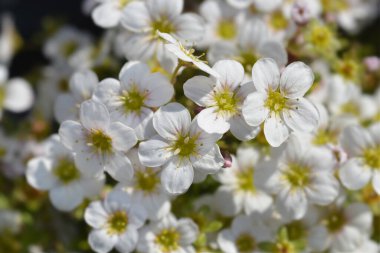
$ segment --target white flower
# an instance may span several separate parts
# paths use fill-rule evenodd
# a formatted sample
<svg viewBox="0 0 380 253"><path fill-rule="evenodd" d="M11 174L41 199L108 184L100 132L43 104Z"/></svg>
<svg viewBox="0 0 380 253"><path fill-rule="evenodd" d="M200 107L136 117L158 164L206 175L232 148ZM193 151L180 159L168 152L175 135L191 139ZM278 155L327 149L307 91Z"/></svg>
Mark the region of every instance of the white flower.
<svg viewBox="0 0 380 253"><path fill-rule="evenodd" d="M153 223L145 227L141 230L139 243L138 244L138 251L144 253L173 253L180 252L187 253L196 252L192 245L197 238L198 234L198 227L190 218L184 218L177 220L171 213L165 217L159 221Z"/></svg>
<svg viewBox="0 0 380 253"><path fill-rule="evenodd" d="M184 85L184 91L185 95L199 105L207 108L198 113L197 120L200 128L209 133L215 133L222 134L230 130L235 137L241 140L246 140L254 138L258 133L260 129L258 126L251 126L246 123L242 115L241 110L243 102L248 95L255 90L252 83L242 84L244 77L244 70L241 64L235 61L229 60L223 60L218 62L213 66L213 70L218 73L219 78L199 76L196 76L186 81Z"/></svg>
<svg viewBox="0 0 380 253"><path fill-rule="evenodd" d="M56 99L54 105L54 114L57 121L61 123L66 120L77 120L79 117L79 107L82 102L91 98L95 88L98 84L99 81L97 75L93 71L89 70L82 70L74 73L71 78L69 82L69 92L61 93Z"/></svg>
<svg viewBox="0 0 380 253"><path fill-rule="evenodd" d="M252 77L253 83L257 91L249 95L246 99L242 108L242 113L247 123L252 126L258 126L264 122L264 133L267 140L270 145L276 147L280 146L289 136L289 130L304 132L310 132L318 126L319 117L318 112L313 104L303 97L313 83L314 77L310 68L302 62L295 62L287 66L281 74L279 68L273 59L265 58L256 62L252 69Z"/></svg>
<svg viewBox="0 0 380 253"><path fill-rule="evenodd" d="M170 211L171 206L169 197L167 193L163 188L160 181L161 173L161 167L146 167L141 164L138 157L137 149L133 149L128 152L128 156L131 162L134 169L134 175L133 179L129 182L125 183L121 183L118 187L130 193L132 202L138 203L144 207L147 212L149 219L153 220L157 220L167 215Z"/></svg>
<svg viewBox="0 0 380 253"><path fill-rule="evenodd" d="M263 12L270 12L276 9L281 5L282 1L283 0L270 0L266 1L254 0L227 0L228 3L237 8L246 8L253 4L256 9Z"/></svg>
<svg viewBox="0 0 380 253"><path fill-rule="evenodd" d="M69 120L63 122L60 127L59 134L64 145L75 153L75 164L85 175L99 175L105 170L116 180L125 182L133 177L133 169L131 164L125 153L136 144L137 140L133 129L119 122L110 121L110 116L106 106L98 102L91 100L87 100L80 105L80 122Z"/></svg>
<svg viewBox="0 0 380 253"><path fill-rule="evenodd" d="M104 183L104 174L96 178L86 176L77 169L74 162L74 158L72 152L63 146L59 139L59 135L53 135L49 140L47 144L50 148L46 155L34 158L29 161L27 166L26 177L30 185L39 190L48 190L50 199L53 205L58 209L62 211L70 211L81 204L85 198L94 196L99 193Z"/></svg>
<svg viewBox="0 0 380 253"><path fill-rule="evenodd" d="M215 176L223 184L217 191L215 197L217 201L218 211L227 216L235 215L239 213L243 210L247 215L253 212L257 212L261 213L266 211L272 204L272 197L264 192L263 190L258 187L255 177L256 166L259 161L260 155L256 149L252 148L239 148L237 152L237 157L233 156L232 159L232 166L223 170Z"/></svg>
<svg viewBox="0 0 380 253"><path fill-rule="evenodd" d="M138 229L144 225L146 218L146 212L141 206L136 203L132 203L131 198L127 193L116 189L108 194L104 201L97 201L93 202L86 208L84 216L86 222L94 229L89 233L88 242L93 250L98 253L106 253L111 251L115 247L120 252L126 253L131 252L135 249L138 241Z"/></svg>
<svg viewBox="0 0 380 253"><path fill-rule="evenodd" d="M261 223L259 217L251 216L245 216L241 215L234 218L230 228L222 230L218 235L217 242L222 252L229 253L246 253L261 252L258 248L258 243L271 240L271 234L269 229Z"/></svg>
<svg viewBox="0 0 380 253"><path fill-rule="evenodd" d="M128 126L135 129L138 139L145 139L151 136L153 131L151 122L153 115L152 108L158 107L165 104L170 101L174 93L173 87L164 75L157 73L151 73L148 65L138 62L128 62L122 69L119 75L120 81L110 78L101 81L94 93L93 99L101 102L106 105L110 113L111 121L119 121Z"/></svg>
<svg viewBox="0 0 380 253"><path fill-rule="evenodd" d="M218 42L210 46L208 54L208 59L212 64L219 60L226 59L234 59L241 62L247 72L251 72L253 64L260 58L265 58L266 57L274 59L279 66L282 66L286 64L288 60L287 52L282 42L278 41L270 32L267 25L259 18L252 18L239 25L238 32L237 43L225 42Z"/></svg>
<svg viewBox="0 0 380 253"><path fill-rule="evenodd" d="M160 37L164 39L168 42L170 42L165 45L165 47L168 51L172 53L181 61L191 63L198 68L203 71L209 74L214 76L218 76L219 74L209 67L204 61L200 60L200 56L198 57L193 55L193 54L195 50L193 49L186 49L179 41L174 38L169 34L165 33L161 33L159 32Z"/></svg>
<svg viewBox="0 0 380 253"><path fill-rule="evenodd" d="M99 5L94 8L91 13L93 21L95 22L95 24L103 28L111 28L117 26L120 22L123 10L132 0L97 0L98 3L99 1Z"/></svg>
<svg viewBox="0 0 380 253"><path fill-rule="evenodd" d="M324 149L320 149L308 146L302 139L295 135L293 135L279 159L269 161L263 164L256 174L257 182L271 193L276 195L276 205L281 215L286 219L294 219L298 220L304 217L309 204L326 205L330 204L339 195L339 184L334 175L334 170L335 161L332 154Z"/></svg>
<svg viewBox="0 0 380 253"><path fill-rule="evenodd" d="M16 30L13 18L10 15L2 13L0 18L1 22L0 39L0 64L3 64L8 65L20 45L20 41L21 42Z"/></svg>
<svg viewBox="0 0 380 253"><path fill-rule="evenodd" d="M373 216L368 206L361 203L352 203L344 208L342 207L332 207L324 210L325 213L319 224L315 225L309 232L308 239L308 243L312 249L319 252L328 249L332 252L336 253L351 252L356 252L362 245L365 240L368 240L372 225Z"/></svg>
<svg viewBox="0 0 380 253"><path fill-rule="evenodd" d="M196 118L192 122L189 111L183 106L177 103L171 103L161 107L155 114L153 118L153 125L158 134L147 141L140 143L139 150L139 155L141 163L145 166L152 167L162 166L161 181L164 187L169 193L178 194L185 192L193 182L194 174L194 169L208 174L217 172L223 164L224 160L220 153L219 147L215 143L222 136L218 134L209 134L199 128Z"/></svg>
<svg viewBox="0 0 380 253"><path fill-rule="evenodd" d="M32 89L29 83L25 80L21 78L16 78L8 79L8 71L6 67L0 65L0 120L2 117L3 109L5 109L15 113L23 112L31 108L34 102L34 94Z"/></svg>
<svg viewBox="0 0 380 253"><path fill-rule="evenodd" d="M362 188L372 180L372 185L377 194L380 194L380 124L378 123L371 126L366 130L359 126L350 126L345 129L341 137L341 144L346 152L348 153L349 159L345 164L343 164L339 171L339 176L344 186L352 190L357 190Z"/></svg>
<svg viewBox="0 0 380 253"><path fill-rule="evenodd" d="M146 1L136 1L131 3L124 9L121 23L131 34L125 43L128 44L127 58L131 60L148 60L155 55L160 61L166 54L164 50L163 43L157 32L168 33L183 41L199 41L203 35L204 30L202 18L197 15L188 13L186 14L181 14L183 10L184 0L148 0Z"/></svg>

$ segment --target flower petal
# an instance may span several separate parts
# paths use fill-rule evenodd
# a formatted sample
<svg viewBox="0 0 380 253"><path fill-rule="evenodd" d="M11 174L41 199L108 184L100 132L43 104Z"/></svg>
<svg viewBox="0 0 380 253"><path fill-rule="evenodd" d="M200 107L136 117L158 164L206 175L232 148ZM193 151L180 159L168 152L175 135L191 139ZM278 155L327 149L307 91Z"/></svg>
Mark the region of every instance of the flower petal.
<svg viewBox="0 0 380 253"><path fill-rule="evenodd" d="M265 93L267 93L269 89L274 90L278 88L280 80L280 72L277 64L273 59L269 58L262 58L255 63L252 69L252 77L253 83L258 92Z"/></svg>
<svg viewBox="0 0 380 253"><path fill-rule="evenodd" d="M151 19L149 11L147 8L145 2L135 1L126 6L126 7L123 11L121 19L121 24L127 29L133 32L137 32L137 33L146 31L150 28Z"/></svg>
<svg viewBox="0 0 380 253"><path fill-rule="evenodd" d="M247 123L242 116L238 115L236 116L235 116L229 120L230 124L230 130L231 132L238 140L245 141L252 139L256 137L260 131L260 127L258 126L252 126L247 124Z"/></svg>
<svg viewBox="0 0 380 253"><path fill-rule="evenodd" d="M168 163L163 169L161 176L161 181L163 186L166 191L172 194L180 194L186 192L191 185L193 181L194 175L194 171L192 165L188 162L181 162L177 160L173 160Z"/></svg>
<svg viewBox="0 0 380 253"><path fill-rule="evenodd" d="M197 120L199 127L208 133L224 134L225 133L230 129L230 125L226 119L223 115L218 114L215 107L211 107L203 110L197 115Z"/></svg>
<svg viewBox="0 0 380 253"><path fill-rule="evenodd" d="M26 178L29 184L33 187L40 190L48 190L50 189L56 184L57 180L52 174L52 161L46 158L40 157L36 157L28 162L27 167L26 174Z"/></svg>
<svg viewBox="0 0 380 253"><path fill-rule="evenodd" d="M65 147L75 152L76 151L84 145L85 141L86 131L79 122L70 120L67 120L62 123L59 129L59 134L61 142Z"/></svg>
<svg viewBox="0 0 380 253"><path fill-rule="evenodd" d="M264 127L264 132L266 139L271 146L276 147L280 146L288 137L289 135L289 130L288 128L283 121L278 115L272 114L270 117L265 120Z"/></svg>
<svg viewBox="0 0 380 253"><path fill-rule="evenodd" d="M134 171L132 165L130 161L124 154L120 153L116 153L111 157L110 157L106 166L106 171L116 180L120 182L129 182L133 177Z"/></svg>
<svg viewBox="0 0 380 253"><path fill-rule="evenodd" d="M118 9L118 5L113 2L105 2L96 7L95 8L92 12L92 18L95 24L103 28L111 28L117 26L119 22L121 16L121 12Z"/></svg>
<svg viewBox="0 0 380 253"><path fill-rule="evenodd" d="M200 106L206 107L212 104L213 100L213 92L215 84L215 80L212 79L204 76L195 76L185 82L183 87L185 96Z"/></svg>
<svg viewBox="0 0 380 253"><path fill-rule="evenodd" d="M97 102L93 100L87 100L81 104L80 111L80 120L82 124L86 129L90 130L95 129L99 129L104 130L108 128L110 122L110 118L109 113L105 105L99 102Z"/></svg>
<svg viewBox="0 0 380 253"><path fill-rule="evenodd" d="M111 123L107 132L111 138L112 140L112 145L115 150L119 151L126 152L134 146L137 142L137 138L134 130L131 128L119 122L114 122L112 123Z"/></svg>
<svg viewBox="0 0 380 253"><path fill-rule="evenodd" d="M146 166L153 167L157 167L162 165L166 163L172 156L172 155L167 149L169 145L163 138L158 135L154 136L149 140L144 142L140 142L138 152L141 163Z"/></svg>
<svg viewBox="0 0 380 253"><path fill-rule="evenodd" d="M73 182L73 183L66 185L62 185L54 188L49 192L49 196L52 203L58 210L65 211L70 211L72 210L80 204L83 200L83 191L78 182Z"/></svg>
<svg viewBox="0 0 380 253"><path fill-rule="evenodd" d="M290 109L283 111L282 115L285 122L291 129L295 131L306 132L310 132L314 130L318 127L319 118L319 114L315 106L310 102L306 99L301 97L296 100L288 100L287 104Z"/></svg>
<svg viewBox="0 0 380 253"><path fill-rule="evenodd" d="M91 247L95 252L100 253L105 253L110 252L117 242L117 237L115 236L109 235L106 229L98 229L90 232L88 239L88 242Z"/></svg>
<svg viewBox="0 0 380 253"><path fill-rule="evenodd" d="M3 103L4 108L12 112L17 113L25 111L31 108L33 104L34 100L34 94L30 84L21 78L14 78L9 80L5 88L5 97Z"/></svg>
<svg viewBox="0 0 380 253"><path fill-rule="evenodd" d="M259 92L255 92L249 95L248 95L244 102L242 109L242 113L248 125L255 126L259 126L268 117L270 111L269 110L265 105L265 100L267 99L267 95L264 93Z"/></svg>
<svg viewBox="0 0 380 253"><path fill-rule="evenodd" d="M84 214L84 218L87 224L94 228L102 228L105 224L107 221L108 216L105 210L101 201L95 201L90 203L86 209Z"/></svg>
<svg viewBox="0 0 380 253"><path fill-rule="evenodd" d="M343 185L349 189L353 190L357 190L362 188L368 183L370 179L372 174L370 169L365 167L362 160L358 158L352 158L349 160L344 164L342 166L339 171L339 176Z"/></svg>
<svg viewBox="0 0 380 253"><path fill-rule="evenodd" d="M170 101L173 96L174 92L174 90L173 86L166 77L159 73L155 73L151 74L143 80L142 88L147 91L148 94L144 104L150 107L158 107Z"/></svg>
<svg viewBox="0 0 380 253"><path fill-rule="evenodd" d="M216 62L212 68L219 74L219 78L218 79L220 83L223 87L227 86L228 87L232 90L236 89L242 82L244 78L244 69L242 65L238 62L233 60L221 60L217 62Z"/></svg>
<svg viewBox="0 0 380 253"><path fill-rule="evenodd" d="M280 86L281 93L288 98L298 98L303 97L308 90L309 90L313 83L314 79L314 75L310 67L302 62L293 62L285 68L281 75Z"/></svg>

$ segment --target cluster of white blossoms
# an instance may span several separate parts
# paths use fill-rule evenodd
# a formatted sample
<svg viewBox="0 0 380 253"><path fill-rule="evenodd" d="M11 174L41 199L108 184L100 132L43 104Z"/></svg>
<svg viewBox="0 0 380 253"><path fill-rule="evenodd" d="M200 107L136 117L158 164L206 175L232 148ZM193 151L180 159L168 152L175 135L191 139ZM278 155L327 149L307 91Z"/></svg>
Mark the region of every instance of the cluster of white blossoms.
<svg viewBox="0 0 380 253"><path fill-rule="evenodd" d="M52 63L41 71L36 90L37 98L31 113L30 136L38 136L13 147L8 143L17 142L0 133L0 156L5 163L17 159L26 164L26 180L33 188L47 192L53 206L60 211L79 213L91 229L88 235L88 246L97 253L117 252L166 253L218 252L233 253L282 253L321 252L344 253L378 253L380 245L380 58L361 54L344 42L335 26L351 34L359 32L364 25L376 16L376 0L349 1L301 0L214 0L194 1L174 0L87 0L84 9L97 26L106 30L100 40L67 25L59 29L45 42L43 53ZM34 104L33 92L27 82L20 79L8 79L5 62L0 68L0 109L19 112L27 110ZM0 36L0 63L2 42ZM15 155L17 148L23 151Z"/></svg>

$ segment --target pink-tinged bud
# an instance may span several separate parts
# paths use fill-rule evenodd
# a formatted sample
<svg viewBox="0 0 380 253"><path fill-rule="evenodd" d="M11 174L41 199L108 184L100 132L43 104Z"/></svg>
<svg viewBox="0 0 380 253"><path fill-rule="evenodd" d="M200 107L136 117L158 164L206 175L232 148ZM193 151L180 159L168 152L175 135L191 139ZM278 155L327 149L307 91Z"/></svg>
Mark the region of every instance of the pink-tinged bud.
<svg viewBox="0 0 380 253"><path fill-rule="evenodd" d="M201 113L200 112L204 109L206 108L196 105L194 109L195 114Z"/></svg>
<svg viewBox="0 0 380 253"><path fill-rule="evenodd" d="M292 6L291 15L291 16L294 22L298 25L304 25L308 23L310 21L311 17L311 13L306 3L304 2L298 1Z"/></svg>
<svg viewBox="0 0 380 253"><path fill-rule="evenodd" d="M364 58L363 62L366 67L368 71L373 72L374 72L380 69L380 58L376 56L371 56Z"/></svg>
<svg viewBox="0 0 380 253"><path fill-rule="evenodd" d="M230 168L232 165L232 157L228 151L224 150L222 150L221 153L224 159L224 163L223 168Z"/></svg>

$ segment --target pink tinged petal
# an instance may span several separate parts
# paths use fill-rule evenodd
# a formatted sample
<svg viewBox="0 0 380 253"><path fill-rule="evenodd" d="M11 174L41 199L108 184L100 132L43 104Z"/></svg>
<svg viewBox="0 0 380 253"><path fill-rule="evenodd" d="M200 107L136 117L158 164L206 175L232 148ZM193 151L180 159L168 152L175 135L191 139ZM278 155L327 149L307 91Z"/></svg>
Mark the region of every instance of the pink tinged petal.
<svg viewBox="0 0 380 253"><path fill-rule="evenodd" d="M184 219L180 219L177 224L177 230L180 234L180 239L181 245L191 245L197 238L199 232L198 227L191 219L187 218L182 218Z"/></svg>
<svg viewBox="0 0 380 253"><path fill-rule="evenodd" d="M115 246L116 249L120 252L133 252L137 244L138 240L138 234L137 230L132 228L128 228L126 232L118 237L118 240Z"/></svg>
<svg viewBox="0 0 380 253"><path fill-rule="evenodd" d="M26 176L26 178L29 184L33 187L39 190L48 190L52 188L57 183L57 179L52 175L52 161L49 159L41 157L36 157L29 161L27 165Z"/></svg>
<svg viewBox="0 0 380 253"><path fill-rule="evenodd" d="M303 191L295 190L294 191L290 190L282 190L278 196L277 197L276 202L279 209L280 213L285 215L285 217L292 219L298 220L303 218L306 212L307 208L308 205L306 196L304 192Z"/></svg>
<svg viewBox="0 0 380 253"><path fill-rule="evenodd" d="M204 22L203 20L199 15L191 13L188 13L180 15L173 20L173 24L175 28L175 33L181 40L194 41L198 41L202 39L205 30L204 26Z"/></svg>
<svg viewBox="0 0 380 253"><path fill-rule="evenodd" d="M223 87L229 87L230 90L235 90L242 82L244 78L244 69L242 65L238 62L233 60L221 60L217 62L216 62L213 68L219 75L218 79L220 83Z"/></svg>
<svg viewBox="0 0 380 253"><path fill-rule="evenodd" d="M57 187L50 190L49 195L51 201L54 207L61 211L70 211L72 210L79 205L80 205L83 200L84 195L81 187L80 186L79 182L73 182L73 183L66 185L62 185Z"/></svg>
<svg viewBox="0 0 380 253"><path fill-rule="evenodd" d="M306 194L311 203L313 203L321 205L327 205L331 203L336 199L339 194L339 184L335 177L331 174L325 173L320 173L319 175L315 176L315 177L312 181L311 185L307 188L306 189Z"/></svg>
<svg viewBox="0 0 380 253"><path fill-rule="evenodd" d="M168 164L164 166L161 176L161 181L165 190L171 194L180 194L186 192L192 184L194 176L194 171L192 165L188 162L176 160L171 160Z"/></svg>
<svg viewBox="0 0 380 253"><path fill-rule="evenodd" d="M168 142L161 137L157 135L148 140L139 144L139 151L138 149L139 158L142 164L146 166L153 167L157 167L165 164L170 158L171 160L172 155L168 150L168 146L169 146Z"/></svg>
<svg viewBox="0 0 380 253"><path fill-rule="evenodd" d="M202 110L197 116L197 121L199 125L199 127L208 133L224 134L225 133L230 129L230 125L226 118L222 115L219 113L217 113L217 108L213 107L212 107Z"/></svg>
<svg viewBox="0 0 380 253"><path fill-rule="evenodd" d="M80 148L82 148L85 143L86 130L84 129L80 123L75 121L69 120L67 120L62 123L59 129L59 134L61 142L65 147L76 152Z"/></svg>
<svg viewBox="0 0 380 253"><path fill-rule="evenodd" d="M310 67L302 62L294 62L287 66L281 75L280 86L281 93L288 98L298 98L303 97L308 90L309 90L313 83L314 79L314 75Z"/></svg>
<svg viewBox="0 0 380 253"><path fill-rule="evenodd" d="M153 73L143 80L144 85L142 85L144 89L148 94L146 99L144 102L145 105L151 107L158 107L169 102L173 96L174 92L174 90L173 86L166 77L159 73Z"/></svg>
<svg viewBox="0 0 380 253"><path fill-rule="evenodd" d="M107 134L111 137L112 141L112 145L115 150L119 151L126 152L134 146L137 142L137 138L134 130L131 128L119 122L114 122L112 123L111 123L108 130L107 129Z"/></svg>
<svg viewBox="0 0 380 253"><path fill-rule="evenodd" d="M91 98L92 95L95 89L99 82L99 80L97 76L93 71L89 70L81 70L83 71L78 71L74 73L70 80L70 89L77 101L83 101Z"/></svg>
<svg viewBox="0 0 380 253"><path fill-rule="evenodd" d="M213 102L213 93L215 84L215 80L212 79L204 76L195 76L185 82L183 87L185 96L200 106L206 107L212 104Z"/></svg>
<svg viewBox="0 0 380 253"><path fill-rule="evenodd" d="M371 177L372 173L370 169L365 167L362 160L358 158L353 158L349 160L344 164L343 164L339 171L339 176L341 181L343 185L349 189L353 190L357 190L363 188L369 181Z"/></svg>
<svg viewBox="0 0 380 253"><path fill-rule="evenodd" d="M100 102L111 108L115 106L115 103L118 103L118 99L120 88L120 82L117 80L113 78L107 78L103 80L102 80L96 88L93 95L93 100Z"/></svg>
<svg viewBox="0 0 380 253"><path fill-rule="evenodd" d="M111 251L112 249L116 244L118 240L117 236L113 236L108 234L106 229L98 229L90 232L88 239L88 242L92 249L93 250L98 253L106 253Z"/></svg>
<svg viewBox="0 0 380 253"><path fill-rule="evenodd" d="M247 124L247 123L242 116L238 115L236 116L235 116L229 120L230 124L230 130L233 135L239 140L241 141L245 141L250 140L256 137L260 131L260 127L258 126L252 126Z"/></svg>
<svg viewBox="0 0 380 253"><path fill-rule="evenodd" d="M109 157L108 162L106 165L106 171L116 180L120 182L129 182L133 177L134 171L132 165L130 161L124 154L120 153L115 153L113 156Z"/></svg>
<svg viewBox="0 0 380 253"><path fill-rule="evenodd" d="M352 126L346 127L343 131L343 133L340 140L341 144L346 152L347 152L349 156L361 156L364 149L373 146L373 140L371 136L368 131L361 127L354 125L356 126Z"/></svg>
<svg viewBox="0 0 380 253"><path fill-rule="evenodd" d="M127 6L123 11L121 19L121 24L128 30L139 33L146 31L148 31L150 27L151 19L149 11L146 6L145 2L136 1L127 5Z"/></svg>
<svg viewBox="0 0 380 253"><path fill-rule="evenodd" d="M319 118L319 114L315 106L310 102L306 99L301 97L295 100L288 100L288 103L289 109L283 111L282 115L286 124L294 131L306 132L310 132L314 130L318 127Z"/></svg>
<svg viewBox="0 0 380 253"><path fill-rule="evenodd" d="M268 117L270 111L269 110L265 105L265 101L267 97L268 96L264 93L259 92L255 92L249 95L248 95L244 102L242 109L242 113L248 125L254 126L258 126L265 121Z"/></svg>
<svg viewBox="0 0 380 253"><path fill-rule="evenodd" d="M117 4L113 2L105 2L96 7L92 12L92 18L95 24L103 28L111 28L117 26L119 22L121 16L121 12L118 8Z"/></svg>
<svg viewBox="0 0 380 253"><path fill-rule="evenodd" d="M280 72L277 64L273 59L269 58L262 58L255 63L252 69L252 77L253 83L258 92L265 93L267 93L269 89L274 90L278 88L280 80Z"/></svg>
<svg viewBox="0 0 380 253"><path fill-rule="evenodd" d="M281 119L279 115L272 114L270 117L265 120L264 127L264 132L266 139L271 146L276 147L280 146L284 141L286 141L289 135L289 130L282 119Z"/></svg>
<svg viewBox="0 0 380 253"><path fill-rule="evenodd" d="M108 214L105 210L101 201L95 201L91 203L90 203L86 209L84 214L84 218L87 224L94 228L102 228L106 223L108 218Z"/></svg>
<svg viewBox="0 0 380 253"><path fill-rule="evenodd" d="M104 130L108 128L110 121L110 116L108 111L105 105L99 102L93 101L94 100L89 100L82 103L80 109L80 120L83 126L84 127L89 130L94 129L99 129Z"/></svg>
<svg viewBox="0 0 380 253"><path fill-rule="evenodd" d="M278 41L272 40L268 40L270 41L265 41L260 47L258 50L261 56L270 58L274 59L279 66L283 66L287 63L288 59L288 56L285 47Z"/></svg>
<svg viewBox="0 0 380 253"><path fill-rule="evenodd" d="M375 191L379 196L380 194L380 171L375 171L373 172L372 185Z"/></svg>
<svg viewBox="0 0 380 253"><path fill-rule="evenodd" d="M5 88L5 97L3 103L4 108L10 111L15 113L19 113L27 110L31 108L33 104L34 100L34 94L30 84L21 78L14 78L9 80Z"/></svg>
<svg viewBox="0 0 380 253"><path fill-rule="evenodd" d="M172 140L176 140L179 133L184 134L188 132L190 125L191 121L191 117L189 111L182 105L178 103L171 103L161 107L155 114L153 118L153 126L160 136L166 139Z"/></svg>

